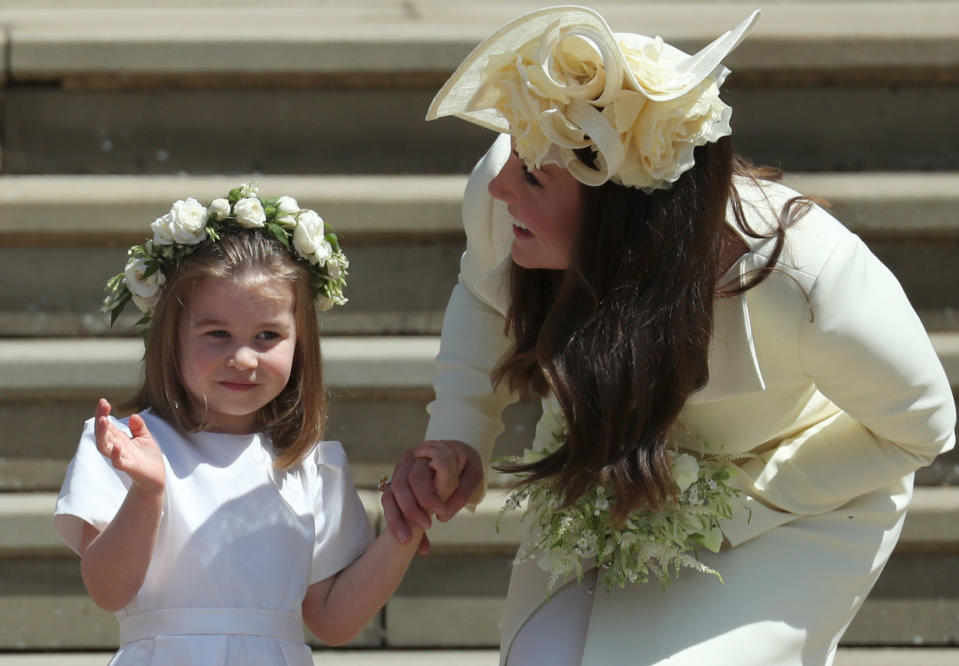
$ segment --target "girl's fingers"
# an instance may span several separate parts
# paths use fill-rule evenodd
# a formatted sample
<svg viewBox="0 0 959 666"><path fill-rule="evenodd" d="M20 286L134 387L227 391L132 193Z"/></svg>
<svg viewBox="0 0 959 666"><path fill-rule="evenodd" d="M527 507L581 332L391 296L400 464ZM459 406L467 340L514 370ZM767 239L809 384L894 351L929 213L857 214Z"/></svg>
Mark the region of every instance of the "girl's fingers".
<svg viewBox="0 0 959 666"><path fill-rule="evenodd" d="M145 422L139 414L134 413L130 416L129 423L129 427L131 431L131 435L133 438L144 437L152 437L147 428Z"/></svg>
<svg viewBox="0 0 959 666"><path fill-rule="evenodd" d="M110 455L113 466L117 469L123 471L123 452L124 454L123 444L114 440L111 444L111 451Z"/></svg>
<svg viewBox="0 0 959 666"><path fill-rule="evenodd" d="M106 399L102 398L99 400L95 410L95 417L108 416L111 412L111 405Z"/></svg>
<svg viewBox="0 0 959 666"><path fill-rule="evenodd" d="M110 452L106 444L106 440L109 424L110 405L106 400L101 398L98 402L95 411L94 423L95 431L95 439L97 447L101 454L109 456Z"/></svg>
<svg viewBox="0 0 959 666"><path fill-rule="evenodd" d="M427 513L423 511L410 484L410 476L415 467L415 461L410 450L406 451L402 459L395 467L390 489L395 500L406 522L414 524L424 529L429 529L431 521ZM423 463L421 467L427 467Z"/></svg>
<svg viewBox="0 0 959 666"><path fill-rule="evenodd" d="M418 554L425 556L429 553L430 547L430 542L426 533L423 533L419 544L417 550Z"/></svg>
<svg viewBox="0 0 959 666"><path fill-rule="evenodd" d="M458 479L462 464L455 448L444 441L426 441L413 452L418 460L428 461L428 465L435 475L428 479L425 475L415 477L412 484L420 505L429 512L434 513L441 511L443 503L453 492L458 484Z"/></svg>
<svg viewBox="0 0 959 666"><path fill-rule="evenodd" d="M404 544L411 538L411 532L407 523L395 500L392 490L388 488L381 497L381 503L386 521L389 528L393 533L399 543Z"/></svg>
<svg viewBox="0 0 959 666"><path fill-rule="evenodd" d="M429 514L433 514L436 510L442 506L442 500L437 494L434 479L434 472L429 463L426 459L421 458L416 460L410 475L409 484L417 504L421 509Z"/></svg>

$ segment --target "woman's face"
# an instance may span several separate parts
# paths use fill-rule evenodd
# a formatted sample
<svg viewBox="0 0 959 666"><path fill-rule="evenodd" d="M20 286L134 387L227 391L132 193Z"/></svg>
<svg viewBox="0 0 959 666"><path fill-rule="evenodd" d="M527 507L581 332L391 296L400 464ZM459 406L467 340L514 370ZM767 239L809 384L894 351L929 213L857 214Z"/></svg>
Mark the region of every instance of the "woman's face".
<svg viewBox="0 0 959 666"><path fill-rule="evenodd" d="M514 151L497 176L490 181L488 188L490 195L504 202L515 221L513 226L514 238L511 250L512 259L520 266L530 269L549 269L564 270L569 267L582 216L583 198L582 185L565 169L553 164L545 165L539 170L529 170Z"/></svg>

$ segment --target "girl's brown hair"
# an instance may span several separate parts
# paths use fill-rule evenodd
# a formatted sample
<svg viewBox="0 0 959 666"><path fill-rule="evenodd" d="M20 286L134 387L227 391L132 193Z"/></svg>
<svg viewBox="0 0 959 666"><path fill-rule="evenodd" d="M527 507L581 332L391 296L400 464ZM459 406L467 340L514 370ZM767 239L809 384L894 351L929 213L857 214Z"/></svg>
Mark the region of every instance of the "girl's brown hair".
<svg viewBox="0 0 959 666"><path fill-rule="evenodd" d="M744 234L762 236L747 225L733 182L734 174L755 177L769 176L735 157L729 137L696 148L694 165L669 188L648 194L610 182L598 187L584 187L584 213L570 266L566 271L528 270L513 264L511 274L511 304L505 328L515 341L494 372L494 382L506 381L514 391L530 390L542 396L550 389L558 399L568 426L568 439L557 451L533 464L500 466L503 471L527 473L527 481L550 480L568 505L603 481L612 485L616 499L612 516L618 521L644 505L657 506L673 493L667 455L668 432L691 394L708 382L708 346L712 331L714 298L757 286L774 268L783 244L785 228L796 213L791 202L780 218L775 251L765 268L742 285L720 290L720 256L728 202Z"/></svg>
<svg viewBox="0 0 959 666"><path fill-rule="evenodd" d="M185 433L204 429L203 420L189 410L192 400L185 386L179 360L181 343L178 333L179 320L189 308L194 289L201 280L209 278L233 279L252 285L279 281L291 284L294 292L295 349L291 377L282 392L257 415L261 429L270 435L276 457L273 465L283 470L295 464L321 439L326 417L326 395L323 384L319 331L314 303L309 269L288 250L261 232L238 231L223 235L217 243L204 242L168 274L145 341L144 380L130 406L137 410L149 409Z"/></svg>

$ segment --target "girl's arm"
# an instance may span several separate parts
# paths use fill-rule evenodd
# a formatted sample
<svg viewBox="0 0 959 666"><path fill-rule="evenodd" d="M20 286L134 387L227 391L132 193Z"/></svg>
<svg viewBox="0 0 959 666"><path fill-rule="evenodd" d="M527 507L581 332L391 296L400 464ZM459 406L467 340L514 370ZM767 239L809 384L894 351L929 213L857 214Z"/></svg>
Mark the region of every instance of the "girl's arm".
<svg viewBox="0 0 959 666"><path fill-rule="evenodd" d="M117 611L126 606L140 589L149 566L162 514L165 495L165 470L161 452L140 417L134 414L129 422L132 437L127 436L109 421L110 404L102 399L96 409L96 441L99 452L109 458L115 468L129 474L132 484L122 505L114 518L102 532L88 524L84 524L81 548L81 574L88 592L95 603L106 611Z"/></svg>
<svg viewBox="0 0 959 666"><path fill-rule="evenodd" d="M390 530L384 531L358 559L335 575L310 585L302 605L302 613L305 624L320 638L331 645L340 645L352 639L386 603L395 591L417 550L417 545L423 537L424 530L414 527L411 539L401 543ZM428 443L417 449L416 456L428 465L433 474L433 488L439 498L446 501L459 485L458 471L462 466L459 450L441 443Z"/></svg>
<svg viewBox="0 0 959 666"><path fill-rule="evenodd" d="M356 636L369 621L385 604L395 591L416 552L423 530L414 527L411 539L401 545L389 530L383 532L371 545L364 554L347 567L329 578L310 585L302 604L302 614L305 625L320 639L333 646L344 644Z"/></svg>

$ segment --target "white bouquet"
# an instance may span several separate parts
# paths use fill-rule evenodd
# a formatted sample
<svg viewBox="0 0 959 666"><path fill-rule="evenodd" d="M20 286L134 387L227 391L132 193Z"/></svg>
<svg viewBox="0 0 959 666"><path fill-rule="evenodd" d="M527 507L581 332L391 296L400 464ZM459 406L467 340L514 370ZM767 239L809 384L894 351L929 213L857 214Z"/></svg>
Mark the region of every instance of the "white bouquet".
<svg viewBox="0 0 959 666"><path fill-rule="evenodd" d="M718 553L724 539L718 523L732 516L734 499L740 491L727 483L736 471L729 456L682 453L677 449L669 452L673 482L677 485L676 499L667 498L658 509L646 508L632 512L621 527L612 521L611 508L614 499L610 488L601 484L566 507L561 507L561 499L547 480L523 484L508 496L503 512L527 506L523 519L531 519L530 536L521 546L516 559L517 563L536 558L538 565L550 574L549 590L553 589L557 581L575 573L578 580L582 578L585 561L594 561L599 571L598 579L609 589L648 581L650 574L660 579L665 587L682 566L715 575L722 581L720 574L697 559L695 550L701 546ZM544 414L538 425L533 449L526 450L522 457L508 459L512 463L530 463L540 460L559 448L566 441L567 431L561 410L554 399L544 401Z"/></svg>

